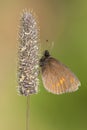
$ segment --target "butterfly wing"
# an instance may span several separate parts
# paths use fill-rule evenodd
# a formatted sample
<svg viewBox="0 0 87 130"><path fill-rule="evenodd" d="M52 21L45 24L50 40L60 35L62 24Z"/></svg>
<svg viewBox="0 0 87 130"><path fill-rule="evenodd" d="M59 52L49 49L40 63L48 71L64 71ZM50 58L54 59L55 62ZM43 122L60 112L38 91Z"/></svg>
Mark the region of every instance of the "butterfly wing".
<svg viewBox="0 0 87 130"><path fill-rule="evenodd" d="M57 60L51 57L50 56L46 63L42 68L41 66L42 77L43 83L45 88L50 92L56 94L61 94L63 93L76 91L78 88L79 85L80 87L80 82L76 76L71 72L69 68L64 65Z"/></svg>

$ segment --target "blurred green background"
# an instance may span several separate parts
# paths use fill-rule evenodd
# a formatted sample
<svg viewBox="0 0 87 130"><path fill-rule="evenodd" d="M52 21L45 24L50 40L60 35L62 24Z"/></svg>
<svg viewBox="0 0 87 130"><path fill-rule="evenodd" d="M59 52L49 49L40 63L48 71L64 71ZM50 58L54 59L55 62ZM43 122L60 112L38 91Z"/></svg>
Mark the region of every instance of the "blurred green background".
<svg viewBox="0 0 87 130"><path fill-rule="evenodd" d="M17 38L18 29L20 14L24 8L33 8L34 12L37 14L40 25L40 29L41 29L40 33L41 43L42 49L45 43L46 44L45 40L48 39L50 43L54 40L54 47L52 51L52 55L58 59L71 68L72 71L77 75L81 82L81 86L78 91L72 93L60 95L54 95L47 92L44 88L41 81L39 88L40 90L39 94L31 96L30 101L30 130L87 130L87 0L74 0L72 1L66 0L12 0L0 0L0 130L25 130L26 105L26 97L18 96L16 90L17 83L16 78L17 53L17 47L18 43Z"/></svg>

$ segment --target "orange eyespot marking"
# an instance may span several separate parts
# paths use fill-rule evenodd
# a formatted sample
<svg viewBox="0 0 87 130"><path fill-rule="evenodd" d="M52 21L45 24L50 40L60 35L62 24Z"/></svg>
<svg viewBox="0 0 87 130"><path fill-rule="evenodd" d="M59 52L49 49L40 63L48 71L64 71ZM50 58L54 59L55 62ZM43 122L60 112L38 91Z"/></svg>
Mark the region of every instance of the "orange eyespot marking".
<svg viewBox="0 0 87 130"><path fill-rule="evenodd" d="M60 85L59 81L57 84L58 88Z"/></svg>
<svg viewBox="0 0 87 130"><path fill-rule="evenodd" d="M60 84L63 84L63 81L64 80L60 79Z"/></svg>
<svg viewBox="0 0 87 130"><path fill-rule="evenodd" d="M55 86L56 85L52 85L51 88L54 88Z"/></svg>
<svg viewBox="0 0 87 130"><path fill-rule="evenodd" d="M71 84L72 83L74 82L74 78L72 76L70 79Z"/></svg>
<svg viewBox="0 0 87 130"><path fill-rule="evenodd" d="M61 86L64 82L66 80L62 77L60 80L60 81Z"/></svg>

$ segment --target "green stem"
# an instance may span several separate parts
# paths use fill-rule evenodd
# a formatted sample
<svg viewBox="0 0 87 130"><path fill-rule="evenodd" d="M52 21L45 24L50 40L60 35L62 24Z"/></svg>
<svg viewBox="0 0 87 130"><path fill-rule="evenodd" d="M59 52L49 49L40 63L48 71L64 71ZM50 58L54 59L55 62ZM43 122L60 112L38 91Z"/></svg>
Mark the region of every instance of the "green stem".
<svg viewBox="0 0 87 130"><path fill-rule="evenodd" d="M30 96L27 96L27 100L26 109L26 130L29 130L29 119L30 115L29 114L29 109L30 111L29 106Z"/></svg>

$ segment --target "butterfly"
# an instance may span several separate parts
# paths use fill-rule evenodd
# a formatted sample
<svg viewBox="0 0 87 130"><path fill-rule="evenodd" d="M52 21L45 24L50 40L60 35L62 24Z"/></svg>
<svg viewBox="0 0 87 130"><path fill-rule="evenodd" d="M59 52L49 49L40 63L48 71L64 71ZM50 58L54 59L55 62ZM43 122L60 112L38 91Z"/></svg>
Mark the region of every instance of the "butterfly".
<svg viewBox="0 0 87 130"><path fill-rule="evenodd" d="M69 92L73 92L77 90L81 84L79 80L73 72L66 66L56 59L52 57L50 56L52 55L50 55L48 50L45 50L44 53L39 62L39 65L41 69L42 79L45 89L54 94L60 94Z"/></svg>

